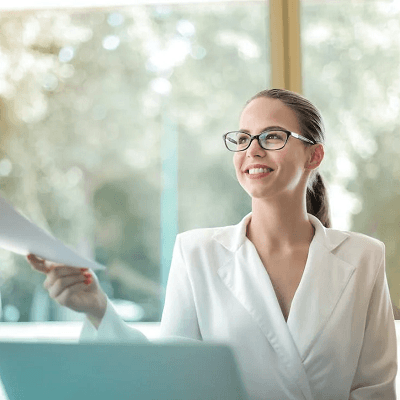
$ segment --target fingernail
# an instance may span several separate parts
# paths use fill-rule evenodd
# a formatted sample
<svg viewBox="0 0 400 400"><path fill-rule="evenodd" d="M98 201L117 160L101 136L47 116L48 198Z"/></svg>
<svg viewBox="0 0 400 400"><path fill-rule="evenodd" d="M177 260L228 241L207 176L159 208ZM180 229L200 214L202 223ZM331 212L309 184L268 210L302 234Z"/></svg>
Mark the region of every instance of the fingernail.
<svg viewBox="0 0 400 400"><path fill-rule="evenodd" d="M93 276L88 272L82 274L87 278L91 278Z"/></svg>
<svg viewBox="0 0 400 400"><path fill-rule="evenodd" d="M87 279L83 282L87 285L88 285L93 281L89 278Z"/></svg>
<svg viewBox="0 0 400 400"><path fill-rule="evenodd" d="M33 259L33 255L32 254L28 254L27 257L29 260Z"/></svg>
<svg viewBox="0 0 400 400"><path fill-rule="evenodd" d="M87 271L89 269L87 268L81 268L80 271L83 272Z"/></svg>

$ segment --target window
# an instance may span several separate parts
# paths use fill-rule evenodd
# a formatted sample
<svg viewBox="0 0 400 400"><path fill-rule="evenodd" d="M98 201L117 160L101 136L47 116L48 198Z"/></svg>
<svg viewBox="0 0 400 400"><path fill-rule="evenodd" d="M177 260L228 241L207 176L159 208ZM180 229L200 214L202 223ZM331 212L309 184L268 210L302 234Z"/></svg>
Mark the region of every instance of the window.
<svg viewBox="0 0 400 400"><path fill-rule="evenodd" d="M398 264L400 257L400 215L399 211L400 197L400 125L398 117L400 106L400 83L398 66L400 58L400 9L398 1L369 1L365 2L351 1L312 1L302 1L301 32L303 64L303 86L305 96L316 103L321 110L326 122L328 147L327 158L322 170L329 183L331 206L335 213L335 227L364 233L382 240L386 246L386 269L393 303L400 307L400 280Z"/></svg>
<svg viewBox="0 0 400 400"><path fill-rule="evenodd" d="M111 298L120 299L119 308L128 320L157 321L161 314L163 294L176 233L193 228L237 223L250 208L249 199L236 182L230 155L223 146L222 134L237 127L239 114L245 100L269 83L268 10L265 1L199 4L150 5L88 10L79 9L0 12L0 95L1 127L0 174L1 194L33 221L82 253L107 266L107 273L101 272L98 279ZM0 251L3 321L35 321L77 319L81 317L50 300L42 287L43 276L31 270L24 258L5 251Z"/></svg>

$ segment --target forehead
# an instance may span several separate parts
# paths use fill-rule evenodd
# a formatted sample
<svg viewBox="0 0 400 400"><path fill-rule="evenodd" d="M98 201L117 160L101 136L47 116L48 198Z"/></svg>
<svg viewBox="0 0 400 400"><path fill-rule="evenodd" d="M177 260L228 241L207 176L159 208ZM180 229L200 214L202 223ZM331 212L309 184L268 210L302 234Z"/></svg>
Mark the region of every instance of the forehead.
<svg viewBox="0 0 400 400"><path fill-rule="evenodd" d="M273 99L261 97L251 101L244 109L240 117L240 129L246 130L253 133L257 131L260 131L270 126L279 126L290 131L299 132L300 128L295 112L278 99Z"/></svg>

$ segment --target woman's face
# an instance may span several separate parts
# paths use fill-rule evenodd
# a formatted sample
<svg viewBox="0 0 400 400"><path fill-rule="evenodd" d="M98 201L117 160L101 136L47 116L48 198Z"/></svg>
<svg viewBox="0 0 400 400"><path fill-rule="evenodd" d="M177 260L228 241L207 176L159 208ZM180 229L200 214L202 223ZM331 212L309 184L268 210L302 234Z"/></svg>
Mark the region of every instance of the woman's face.
<svg viewBox="0 0 400 400"><path fill-rule="evenodd" d="M303 190L307 182L306 166L310 156L310 146L305 146L302 141L290 136L284 149L272 151L261 148L258 142L255 138L247 150L235 153L233 159L237 177L240 184L252 198L265 198L285 194L292 194L298 190ZM269 127L280 127L286 130L301 134L299 124L295 113L280 100L261 97L250 102L242 112L240 120L240 129L254 135L258 135ZM255 168L271 168L273 172L254 173L250 175L249 170Z"/></svg>

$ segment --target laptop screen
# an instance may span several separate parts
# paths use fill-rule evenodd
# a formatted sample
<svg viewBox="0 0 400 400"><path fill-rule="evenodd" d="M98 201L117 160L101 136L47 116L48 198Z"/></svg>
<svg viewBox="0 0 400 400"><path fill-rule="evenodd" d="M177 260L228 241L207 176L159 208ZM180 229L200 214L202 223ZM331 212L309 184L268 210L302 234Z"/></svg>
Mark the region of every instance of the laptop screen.
<svg viewBox="0 0 400 400"><path fill-rule="evenodd" d="M0 374L9 400L86 400L90 399L103 400L117 399L160 400L213 400L225 400L246 399L245 393L232 351L228 346L208 343L142 343L138 344L92 343L38 343L0 342Z"/></svg>

